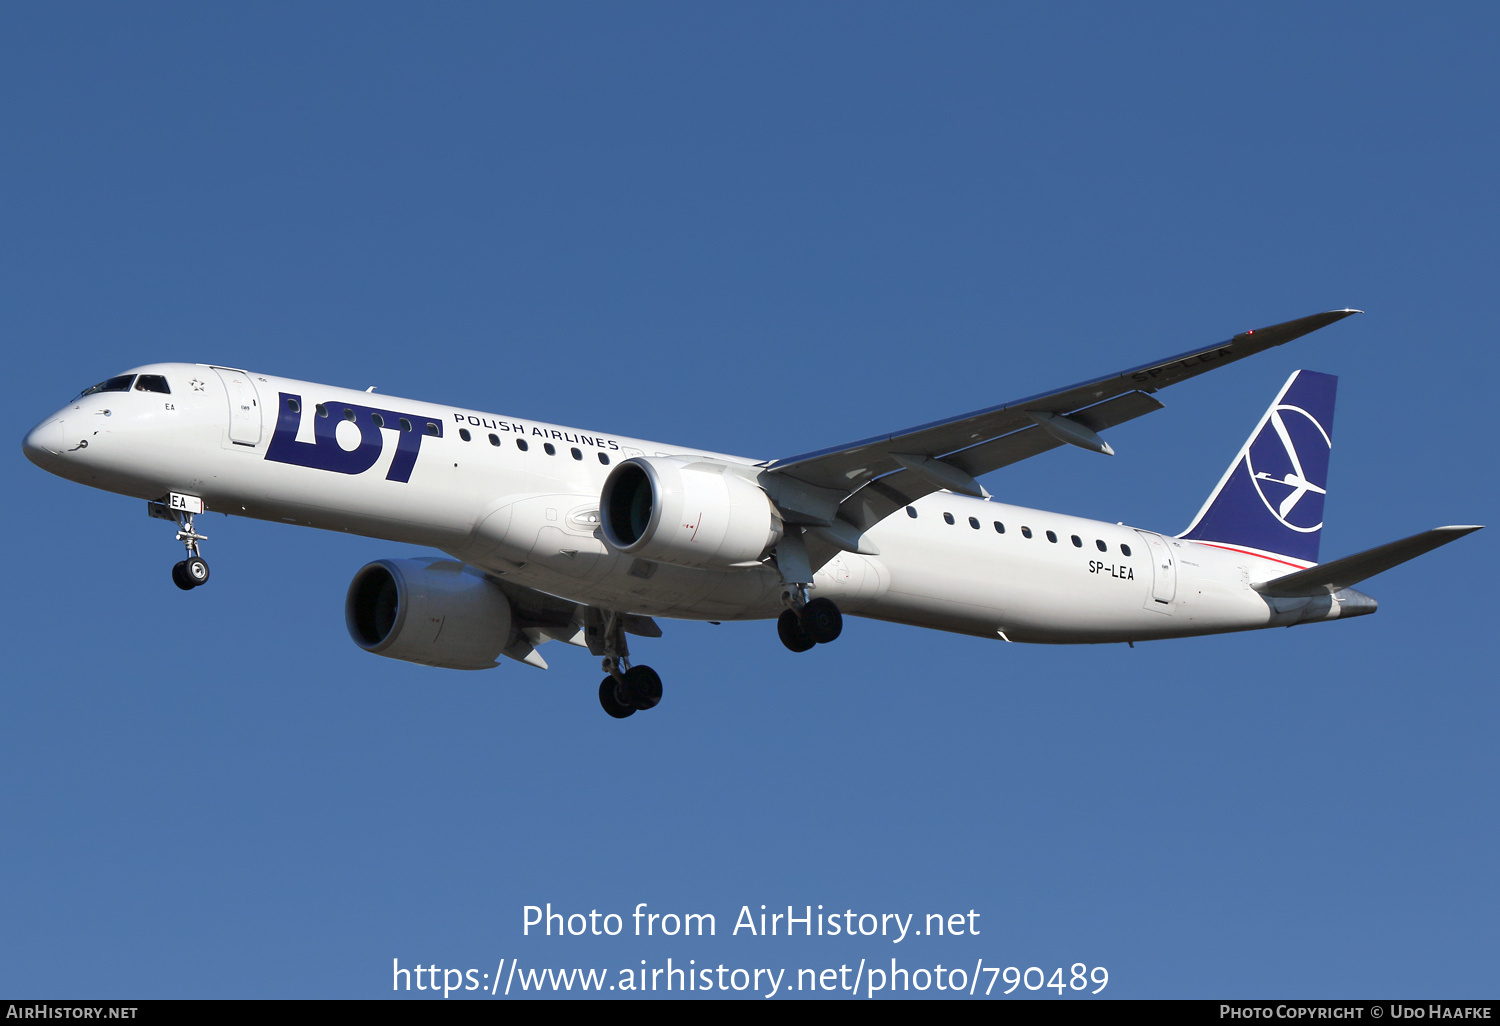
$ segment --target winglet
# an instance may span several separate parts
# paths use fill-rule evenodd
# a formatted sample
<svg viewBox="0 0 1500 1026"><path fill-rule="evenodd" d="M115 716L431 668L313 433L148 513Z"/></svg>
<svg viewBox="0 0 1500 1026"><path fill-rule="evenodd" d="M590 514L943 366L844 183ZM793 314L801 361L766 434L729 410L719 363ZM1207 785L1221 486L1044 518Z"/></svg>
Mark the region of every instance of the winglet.
<svg viewBox="0 0 1500 1026"><path fill-rule="evenodd" d="M1339 310L1331 310L1299 318L1263 328L1247 330L1238 337L1272 336L1265 340L1270 345L1280 345L1327 326L1352 315L1364 313L1360 310L1348 308Z"/></svg>

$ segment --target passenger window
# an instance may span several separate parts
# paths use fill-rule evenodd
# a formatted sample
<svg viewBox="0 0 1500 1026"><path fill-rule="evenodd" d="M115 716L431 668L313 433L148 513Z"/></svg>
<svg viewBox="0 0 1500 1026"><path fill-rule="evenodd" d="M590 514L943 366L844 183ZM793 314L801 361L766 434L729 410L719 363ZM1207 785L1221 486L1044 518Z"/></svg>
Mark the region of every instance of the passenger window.
<svg viewBox="0 0 1500 1026"><path fill-rule="evenodd" d="M1131 556L1131 550L1128 544L1122 544L1120 546L1122 554L1128 557Z"/></svg>
<svg viewBox="0 0 1500 1026"><path fill-rule="evenodd" d="M544 450L548 456L552 456L556 454L556 448L552 443L548 442L544 444Z"/></svg>
<svg viewBox="0 0 1500 1026"><path fill-rule="evenodd" d="M574 447L570 449L571 456L576 460L582 461L583 456L579 448Z"/></svg>
<svg viewBox="0 0 1500 1026"><path fill-rule="evenodd" d="M980 523L976 517L969 517L968 520L972 529L979 530L980 528Z"/></svg>
<svg viewBox="0 0 1500 1026"><path fill-rule="evenodd" d="M472 437L471 434L467 428L461 428L459 431L460 438L466 442L470 441Z"/></svg>
<svg viewBox="0 0 1500 1026"><path fill-rule="evenodd" d="M158 375L140 375L135 386L136 390L170 394L170 389L164 376Z"/></svg>
<svg viewBox="0 0 1500 1026"><path fill-rule="evenodd" d="M315 407L315 412L318 417L325 418L329 415L326 406L322 404L317 404Z"/></svg>
<svg viewBox="0 0 1500 1026"><path fill-rule="evenodd" d="M943 517L946 523L950 525L955 525L955 517L949 512L944 512Z"/></svg>
<svg viewBox="0 0 1500 1026"><path fill-rule="evenodd" d="M1082 546L1082 542L1079 536L1075 535L1071 535L1071 540L1074 547L1081 548Z"/></svg>
<svg viewBox="0 0 1500 1026"><path fill-rule="evenodd" d="M287 398L287 409L294 413L300 412L300 405L297 399L293 398Z"/></svg>
<svg viewBox="0 0 1500 1026"><path fill-rule="evenodd" d="M1046 536L1049 542L1056 543L1058 539L1056 534L1052 530L1046 531Z"/></svg>
<svg viewBox="0 0 1500 1026"><path fill-rule="evenodd" d="M440 436L440 429L437 423L431 422L427 422L426 427L426 433L431 436Z"/></svg>
<svg viewBox="0 0 1500 1026"><path fill-rule="evenodd" d="M354 422L356 419L356 414L351 408L344 408L344 419L350 422Z"/></svg>
<svg viewBox="0 0 1500 1026"><path fill-rule="evenodd" d="M906 512L909 517L914 519L917 518L918 514L916 510L913 506L906 506Z"/></svg>
<svg viewBox="0 0 1500 1026"><path fill-rule="evenodd" d="M997 534L1005 534L1005 528L1002 522L997 521L993 523Z"/></svg>
<svg viewBox="0 0 1500 1026"><path fill-rule="evenodd" d="M1033 535L1031 528L1028 526L1022 526L1021 530L1024 538L1031 539Z"/></svg>
<svg viewBox="0 0 1500 1026"><path fill-rule="evenodd" d="M497 447L501 445L500 440L496 434L492 433L488 435L488 439L491 445Z"/></svg>
<svg viewBox="0 0 1500 1026"><path fill-rule="evenodd" d="M1100 552L1104 552L1107 553L1107 547L1106 543L1102 540L1096 540L1096 546Z"/></svg>
<svg viewBox="0 0 1500 1026"><path fill-rule="evenodd" d="M526 452L529 448L528 442L523 438L518 438L516 441L517 448L521 451Z"/></svg>
<svg viewBox="0 0 1500 1026"><path fill-rule="evenodd" d="M610 462L609 457L606 453L601 452L597 454L599 462L603 465L609 465Z"/></svg>
<svg viewBox="0 0 1500 1026"><path fill-rule="evenodd" d="M123 392L129 390L134 379L135 375L123 375L113 377L86 389L80 393L79 398L89 395L104 392Z"/></svg>
<svg viewBox="0 0 1500 1026"><path fill-rule="evenodd" d="M384 421L382 415L378 413L371 413L371 422L378 428L384 427Z"/></svg>
<svg viewBox="0 0 1500 1026"><path fill-rule="evenodd" d="M400 430L404 432L409 432L413 430L411 422L406 418L399 418L399 422Z"/></svg>

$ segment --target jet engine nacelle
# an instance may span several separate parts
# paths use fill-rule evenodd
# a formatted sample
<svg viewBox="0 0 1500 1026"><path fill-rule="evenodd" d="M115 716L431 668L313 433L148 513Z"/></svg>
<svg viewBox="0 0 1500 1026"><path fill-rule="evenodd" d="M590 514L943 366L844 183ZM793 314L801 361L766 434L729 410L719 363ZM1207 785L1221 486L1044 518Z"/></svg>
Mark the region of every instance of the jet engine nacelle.
<svg viewBox="0 0 1500 1026"><path fill-rule="evenodd" d="M380 559L358 570L346 594L346 626L353 641L365 650L382 656L451 669L484 669L494 666L500 653L512 641L513 625L512 609L506 595L492 583L467 571L463 564L453 560Z"/></svg>
<svg viewBox="0 0 1500 1026"><path fill-rule="evenodd" d="M679 457L636 457L618 464L608 476L601 494L600 513L604 538L612 549L641 558L691 567L724 567L760 561L781 539L782 525L768 496L760 487L724 464Z"/></svg>

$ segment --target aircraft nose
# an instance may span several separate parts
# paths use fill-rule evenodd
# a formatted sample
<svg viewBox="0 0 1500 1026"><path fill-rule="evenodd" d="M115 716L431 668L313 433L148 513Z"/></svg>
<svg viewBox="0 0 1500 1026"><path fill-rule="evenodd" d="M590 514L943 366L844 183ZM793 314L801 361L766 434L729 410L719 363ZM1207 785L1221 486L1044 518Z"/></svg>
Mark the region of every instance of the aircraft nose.
<svg viewBox="0 0 1500 1026"><path fill-rule="evenodd" d="M64 420L59 416L55 415L46 419L31 430L23 441L23 452L32 462L44 467L50 462L54 461L64 450L65 429Z"/></svg>

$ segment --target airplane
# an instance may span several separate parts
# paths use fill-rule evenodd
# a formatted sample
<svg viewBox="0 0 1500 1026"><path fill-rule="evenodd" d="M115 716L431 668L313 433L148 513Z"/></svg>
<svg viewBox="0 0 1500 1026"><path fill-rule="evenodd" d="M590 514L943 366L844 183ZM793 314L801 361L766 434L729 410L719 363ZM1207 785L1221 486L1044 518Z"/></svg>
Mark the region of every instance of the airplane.
<svg viewBox="0 0 1500 1026"><path fill-rule="evenodd" d="M1445 526L1333 561L1318 564L1336 384L1332 375L1302 370L1291 375L1186 530L1175 535L995 502L977 478L1065 444L1113 455L1100 432L1162 408L1157 391L1307 334L1361 311L1344 308L1288 321L1078 384L912 428L781 459L759 460L211 365L168 362L138 367L93 385L27 433L23 452L39 467L67 479L147 501L149 515L174 523L187 555L172 567L173 583L188 592L210 579L194 517L213 512L353 533L438 550L443 556L376 559L355 572L345 599L346 627L356 646L381 656L452 669L490 669L504 657L545 670L539 646L552 639L601 657L600 706L617 720L656 706L663 696L660 675L630 660L627 636L660 637L656 617L708 621L775 619L780 642L796 653L837 640L846 614L1017 643L1127 643L1329 621L1374 613L1377 603L1352 585L1480 528Z"/></svg>

